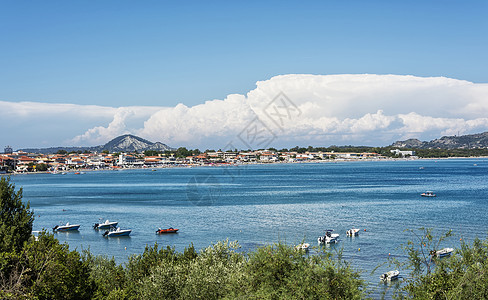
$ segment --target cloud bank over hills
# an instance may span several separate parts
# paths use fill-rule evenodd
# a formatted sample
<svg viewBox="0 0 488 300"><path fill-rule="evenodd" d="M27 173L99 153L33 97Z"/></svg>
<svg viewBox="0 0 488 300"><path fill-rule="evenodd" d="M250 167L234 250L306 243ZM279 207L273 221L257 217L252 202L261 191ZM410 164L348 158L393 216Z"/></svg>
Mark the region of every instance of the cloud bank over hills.
<svg viewBox="0 0 488 300"><path fill-rule="evenodd" d="M413 76L361 74L353 75L315 75L291 74L276 76L268 80L257 82L257 87L244 95L232 94L221 100L211 100L192 107L180 104L174 107L151 106L109 107L102 106L29 102L16 103L0 101L0 110L7 130L1 134L7 144L11 140L17 140L20 147L54 145L101 145L118 135L131 133L153 141L161 141L171 146L186 146L192 148L224 148L229 143L238 148L269 146L321 145L342 144L365 145L386 145L398 140L416 138L427 140L441 136L488 131L488 85L441 77L417 77ZM19 144L23 135L30 142Z"/></svg>

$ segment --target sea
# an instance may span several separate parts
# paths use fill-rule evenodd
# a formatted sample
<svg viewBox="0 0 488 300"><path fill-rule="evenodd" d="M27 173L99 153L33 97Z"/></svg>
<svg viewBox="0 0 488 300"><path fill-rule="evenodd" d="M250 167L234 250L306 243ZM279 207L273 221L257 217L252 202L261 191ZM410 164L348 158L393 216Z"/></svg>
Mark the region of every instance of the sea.
<svg viewBox="0 0 488 300"><path fill-rule="evenodd" d="M486 239L488 230L488 158L471 158L466 159L350 161L339 161L318 163L267 164L228 166L180 167L149 169L126 169L119 171L90 171L80 174L28 174L10 176L17 188L23 187L24 201L29 201L35 215L34 230L52 230L53 226L68 223L81 225L79 231L54 233L58 240L69 245L71 251L89 249L92 253L114 258L119 263L125 263L130 255L142 253L147 245L171 246L180 251L192 244L199 250L219 241L238 241L243 252L278 242L294 245L305 242L317 247L317 238L330 228L340 235L340 241L326 249L336 255L342 253L343 258L369 283L368 289L375 298L392 287L379 282L379 275L396 267L387 265L389 258L405 260L406 256L400 247L416 237L408 229L420 233L419 228L432 228L435 235L439 236L451 229L454 234L439 246L459 248L462 241L471 242L476 238ZM104 231L93 230L93 224L106 221L118 221L121 228L133 230L130 237L108 238L102 236ZM169 227L178 228L178 234L156 235L156 229ZM359 237L347 237L345 233L350 228L360 228ZM424 191L434 191L438 197L428 198L419 196ZM400 269L401 274L400 283L408 277L408 271ZM315 255L319 249L313 249L306 255Z"/></svg>

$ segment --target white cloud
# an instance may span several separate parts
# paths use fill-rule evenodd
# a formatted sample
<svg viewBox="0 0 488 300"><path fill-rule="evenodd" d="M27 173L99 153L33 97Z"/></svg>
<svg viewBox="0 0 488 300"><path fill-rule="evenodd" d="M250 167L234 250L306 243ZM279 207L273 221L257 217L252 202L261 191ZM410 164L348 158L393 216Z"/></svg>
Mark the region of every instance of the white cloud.
<svg viewBox="0 0 488 300"><path fill-rule="evenodd" d="M308 75L292 74L277 76L265 81L259 81L256 88L245 95L232 94L221 100L213 100L191 107L181 104L174 107L112 107L24 102L20 103L0 102L0 110L7 113L9 120L21 126L29 119L41 115L40 128L56 125L62 126L67 122L74 123L68 143L82 145L102 144L121 134L134 133L150 140L163 142L175 146L223 148L228 142L235 141L238 134L257 116L278 136L273 144L286 146L308 144L320 145L341 144L366 144L387 145L398 139L414 137L424 139L430 139L445 135L486 131L488 126L488 85L441 77L426 78L413 76L361 74L357 75ZM280 103L292 108L287 111L279 108ZM272 102L279 93L284 93L285 97ZM52 144L60 143L52 138ZM46 130L48 136L54 134Z"/></svg>
<svg viewBox="0 0 488 300"><path fill-rule="evenodd" d="M144 128L137 132L141 135L156 140L160 140L168 142L172 144L189 144L197 145L205 142L205 139L213 138L229 137L238 133L255 115L247 102L245 96L235 94L229 96L224 100L216 100L208 101L203 104L192 107L188 107L180 103L176 107L161 109L150 117L144 124Z"/></svg>

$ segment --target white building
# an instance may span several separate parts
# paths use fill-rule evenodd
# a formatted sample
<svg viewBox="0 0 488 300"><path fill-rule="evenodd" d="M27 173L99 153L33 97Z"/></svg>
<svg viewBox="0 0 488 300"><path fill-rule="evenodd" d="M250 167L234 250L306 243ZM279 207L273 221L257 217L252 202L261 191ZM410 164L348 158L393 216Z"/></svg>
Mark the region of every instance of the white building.
<svg viewBox="0 0 488 300"><path fill-rule="evenodd" d="M403 156L401 157L410 156L415 156L415 151L404 151L397 149L393 149L395 150L389 150L396 155Z"/></svg>

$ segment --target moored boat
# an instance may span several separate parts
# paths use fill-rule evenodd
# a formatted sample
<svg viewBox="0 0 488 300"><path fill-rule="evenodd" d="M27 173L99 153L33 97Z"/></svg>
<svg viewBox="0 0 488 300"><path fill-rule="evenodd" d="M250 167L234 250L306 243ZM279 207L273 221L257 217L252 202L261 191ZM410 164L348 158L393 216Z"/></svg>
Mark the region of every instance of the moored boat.
<svg viewBox="0 0 488 300"><path fill-rule="evenodd" d="M106 231L103 235L104 236L111 237L128 236L130 235L131 231L130 229L126 229L124 230L119 227L117 229L113 228L111 229Z"/></svg>
<svg viewBox="0 0 488 300"><path fill-rule="evenodd" d="M109 229L118 225L118 222L113 221L111 222L108 220L107 220L103 223L95 223L93 227L95 229Z"/></svg>
<svg viewBox="0 0 488 300"><path fill-rule="evenodd" d="M382 274L379 278L384 281L388 281L397 279L400 273L398 270L393 270Z"/></svg>
<svg viewBox="0 0 488 300"><path fill-rule="evenodd" d="M436 194L432 191L427 191L423 193L420 195L423 197L436 197Z"/></svg>
<svg viewBox="0 0 488 300"><path fill-rule="evenodd" d="M336 243L338 242L339 234L333 234L332 231L334 230L326 230L324 236L321 236L317 239L319 244L325 244Z"/></svg>
<svg viewBox="0 0 488 300"><path fill-rule="evenodd" d="M80 225L78 224L70 224L69 222L65 224L67 225L56 225L53 229L54 232L74 231L79 229Z"/></svg>
<svg viewBox="0 0 488 300"><path fill-rule="evenodd" d="M443 257L450 256L454 250L453 248L444 248L440 250L432 250L430 253L432 257L436 257L441 258Z"/></svg>
<svg viewBox="0 0 488 300"><path fill-rule="evenodd" d="M175 233L177 233L179 229L177 229L170 227L171 228L163 229L159 228L156 232L158 234Z"/></svg>
<svg viewBox="0 0 488 300"><path fill-rule="evenodd" d="M310 245L309 243L302 243L296 246L295 247L296 250L304 250L306 253L309 249Z"/></svg>
<svg viewBox="0 0 488 300"><path fill-rule="evenodd" d="M360 230L356 228L352 228L352 229L346 231L346 235L349 236L358 236L359 234L359 232Z"/></svg>

